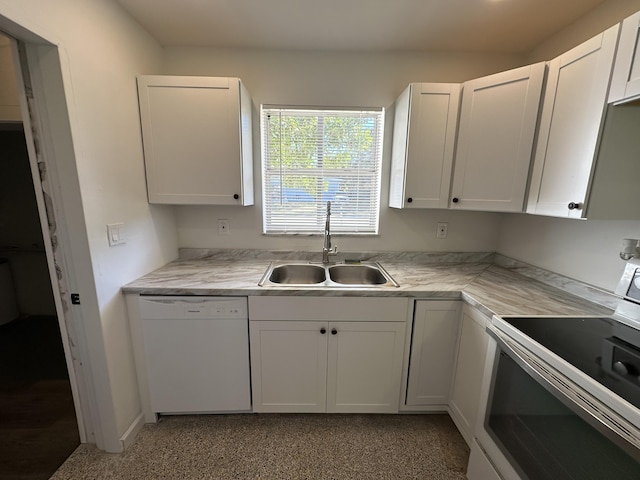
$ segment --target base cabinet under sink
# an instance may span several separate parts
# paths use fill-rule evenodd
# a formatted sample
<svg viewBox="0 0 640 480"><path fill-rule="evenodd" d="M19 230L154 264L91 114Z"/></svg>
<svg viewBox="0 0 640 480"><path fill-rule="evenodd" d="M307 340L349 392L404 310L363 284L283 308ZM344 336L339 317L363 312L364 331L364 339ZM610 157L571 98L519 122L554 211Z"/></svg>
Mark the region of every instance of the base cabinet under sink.
<svg viewBox="0 0 640 480"><path fill-rule="evenodd" d="M398 413L408 300L404 298L392 298L250 297L250 330L253 408L254 412L277 412Z"/></svg>

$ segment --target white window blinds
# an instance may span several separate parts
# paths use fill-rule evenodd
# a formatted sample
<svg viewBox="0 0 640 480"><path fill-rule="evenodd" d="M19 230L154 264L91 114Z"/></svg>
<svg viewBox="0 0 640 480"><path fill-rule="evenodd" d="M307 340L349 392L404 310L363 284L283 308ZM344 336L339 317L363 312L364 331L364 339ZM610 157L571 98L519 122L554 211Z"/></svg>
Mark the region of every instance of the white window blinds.
<svg viewBox="0 0 640 480"><path fill-rule="evenodd" d="M321 233L324 229L326 202L331 200L331 233L376 234L378 230L380 183L384 110L321 110L262 107L263 223L265 233Z"/></svg>

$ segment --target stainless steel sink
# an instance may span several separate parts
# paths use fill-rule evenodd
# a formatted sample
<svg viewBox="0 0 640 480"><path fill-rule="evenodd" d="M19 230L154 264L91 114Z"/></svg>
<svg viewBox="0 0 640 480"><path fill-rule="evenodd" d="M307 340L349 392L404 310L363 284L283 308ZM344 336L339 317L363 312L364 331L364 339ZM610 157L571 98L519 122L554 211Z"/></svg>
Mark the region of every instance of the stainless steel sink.
<svg viewBox="0 0 640 480"><path fill-rule="evenodd" d="M258 285L265 287L287 286L303 287L360 288L395 288L399 286L380 264L375 262L325 264L306 262L295 262L275 263L270 264Z"/></svg>
<svg viewBox="0 0 640 480"><path fill-rule="evenodd" d="M322 266L307 264L286 264L284 265L280 265L272 269L268 278L270 282L278 284L316 284L324 282L326 279L326 274L325 270Z"/></svg>
<svg viewBox="0 0 640 480"><path fill-rule="evenodd" d="M357 265L347 264L332 266L328 268L329 276L332 281L340 284L377 285L385 284L388 280L378 267L369 265L355 264Z"/></svg>

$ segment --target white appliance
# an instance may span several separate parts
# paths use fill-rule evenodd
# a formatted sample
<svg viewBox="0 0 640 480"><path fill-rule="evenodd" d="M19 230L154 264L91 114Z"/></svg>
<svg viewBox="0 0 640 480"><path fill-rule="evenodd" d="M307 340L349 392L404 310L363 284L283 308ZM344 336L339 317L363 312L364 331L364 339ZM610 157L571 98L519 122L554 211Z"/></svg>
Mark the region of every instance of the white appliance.
<svg viewBox="0 0 640 480"><path fill-rule="evenodd" d="M239 412L251 410L247 297L157 296L140 296L139 301L151 408L154 413L188 413Z"/></svg>
<svg viewBox="0 0 640 480"><path fill-rule="evenodd" d="M582 480L597 479L636 480L640 478L640 260L631 260L627 265L616 292L622 299L613 317L494 317L487 329L490 338L479 412L467 475L470 480L509 479L578 479Z"/></svg>

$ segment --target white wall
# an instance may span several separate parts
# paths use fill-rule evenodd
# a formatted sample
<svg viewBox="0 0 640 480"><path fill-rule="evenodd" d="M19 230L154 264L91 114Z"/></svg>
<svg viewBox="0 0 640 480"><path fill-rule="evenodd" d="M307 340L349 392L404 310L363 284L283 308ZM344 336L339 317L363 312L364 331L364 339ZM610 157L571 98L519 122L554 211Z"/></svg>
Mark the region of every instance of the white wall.
<svg viewBox="0 0 640 480"><path fill-rule="evenodd" d="M528 56L530 63L552 59L557 56L612 26L634 13L640 10L640 0L607 0L569 26L536 47Z"/></svg>
<svg viewBox="0 0 640 480"><path fill-rule="evenodd" d="M18 93L16 78L14 72L11 45L7 37L0 35L0 121L21 121L20 107Z"/></svg>
<svg viewBox="0 0 640 480"><path fill-rule="evenodd" d="M321 250L320 237L263 236L262 228L259 120L258 112L260 104L335 106L371 106L388 108L386 112L379 237L335 237L334 241L342 251L401 251L495 251L500 214L434 210L397 210L388 208L389 172L394 101L410 82L459 82L521 65L524 58L513 55L488 55L420 53L357 53L233 50L194 48L167 48L162 74L183 75L238 76L245 83L256 105L254 137L256 185L256 205L249 207L176 207L180 247L251 248ZM435 238L436 222L449 222L449 236L443 240ZM217 236L217 218L230 220L230 235Z"/></svg>
<svg viewBox="0 0 640 480"><path fill-rule="evenodd" d="M624 267L624 263L618 255L622 238L640 238L640 221L619 221L591 220L581 221L533 216L521 214L504 216L497 251L502 254L591 284L612 292L615 287ZM532 62L552 58L588 39L640 9L640 0L609 0L577 22L539 46L529 57Z"/></svg>
<svg viewBox="0 0 640 480"><path fill-rule="evenodd" d="M119 438L131 425L140 412L128 323L120 286L175 258L177 254L177 236L172 207L149 207L146 197L135 75L157 71L163 52L162 48L111 0L71 1L26 0L19 2L0 0L0 26L25 36L32 32L58 45L62 61L62 75L73 140L73 147L81 193L81 208L67 213L83 216L82 220L71 224L86 224L86 231L69 232L72 239L87 236L90 258L81 257L81 248L75 249L73 261L76 277L93 279L80 285L82 321L86 330L90 359L90 374L98 398L99 416L104 436L101 448L119 450ZM125 222L129 238L126 245L110 248L107 243L106 223ZM76 168L61 171L65 181L76 173ZM73 188L61 193L68 200L79 200L71 197Z"/></svg>

